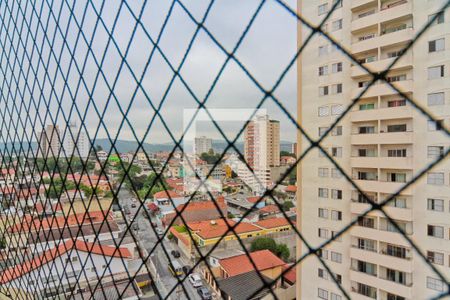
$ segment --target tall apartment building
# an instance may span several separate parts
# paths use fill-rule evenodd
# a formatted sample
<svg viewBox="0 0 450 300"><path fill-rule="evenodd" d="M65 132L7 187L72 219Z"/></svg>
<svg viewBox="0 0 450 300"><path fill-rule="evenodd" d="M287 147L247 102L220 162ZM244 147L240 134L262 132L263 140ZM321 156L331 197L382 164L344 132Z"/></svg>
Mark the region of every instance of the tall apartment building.
<svg viewBox="0 0 450 300"><path fill-rule="evenodd" d="M65 135L63 139L64 153L67 157L74 156L83 158L87 158L89 156L90 148L90 142L87 136L84 131L80 130L75 123L69 123Z"/></svg>
<svg viewBox="0 0 450 300"><path fill-rule="evenodd" d="M194 141L194 153L198 154L196 155L200 155L203 153L207 153L210 149L214 149L212 147L212 139L205 136L201 136L203 137L196 137Z"/></svg>
<svg viewBox="0 0 450 300"><path fill-rule="evenodd" d="M280 126L279 121L269 119L269 116L265 115L258 115L246 125L244 136L244 155L247 163L253 170L256 176L262 184L262 189L266 188L270 183L271 168L280 167Z"/></svg>
<svg viewBox="0 0 450 300"><path fill-rule="evenodd" d="M383 71L402 53L402 57L387 73L389 81L438 118L440 122L432 122L386 84L378 82L362 95L361 99L321 143L325 149L364 192L374 201L380 203L396 192L431 162L443 154L450 145L450 140L441 129L450 124L450 11L441 14L425 34L415 42L413 48L404 53L403 49L446 2L442 0L342 0L323 28L361 63L374 71ZM321 250L320 254L340 283L353 299L370 299L393 300L432 298L446 291L447 285L427 265L413 248L380 211L373 211L363 218L344 235ZM299 62L299 118L306 131L315 139L319 138L332 123L369 83L371 77L324 38L315 36L305 49ZM450 164L447 158L414 184L403 191L385 206L385 210L420 248L430 263L450 280ZM366 198L362 197L327 158L316 149L304 159L301 169L299 206L301 231L311 246L317 247L332 237L341 229L371 207ZM311 257L302 262L299 274L298 299L324 299L339 300L345 298L328 273L316 258ZM302 15L318 24L337 0L299 0L299 10ZM311 31L302 25L298 40L305 40ZM310 145L305 139L299 139L303 151Z"/></svg>
<svg viewBox="0 0 450 300"><path fill-rule="evenodd" d="M47 127L43 129L39 136L39 143L40 147L37 151L39 157L58 157L61 147L61 140L60 131L58 125L47 125Z"/></svg>

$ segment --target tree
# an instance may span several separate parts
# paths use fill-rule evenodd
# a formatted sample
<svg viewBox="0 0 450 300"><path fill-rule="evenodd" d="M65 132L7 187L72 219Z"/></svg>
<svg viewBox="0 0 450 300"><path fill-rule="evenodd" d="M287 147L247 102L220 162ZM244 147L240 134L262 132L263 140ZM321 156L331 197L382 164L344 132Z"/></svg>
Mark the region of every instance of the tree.
<svg viewBox="0 0 450 300"><path fill-rule="evenodd" d="M251 244L251 252L253 252L261 250L268 250L270 251L277 256L284 260L285 260L289 259L290 253L289 249L286 244L277 244L274 239L266 237L259 237L254 240Z"/></svg>
<svg viewBox="0 0 450 300"><path fill-rule="evenodd" d="M217 163L220 159L221 155L219 153L215 154L213 149L210 149L206 154L206 152L201 154L200 157L201 159L205 161L209 164L213 164Z"/></svg>
<svg viewBox="0 0 450 300"><path fill-rule="evenodd" d="M294 157L295 159L295 154L287 151L282 150L281 152L280 150L280 156L287 156Z"/></svg>
<svg viewBox="0 0 450 300"><path fill-rule="evenodd" d="M277 253L277 245L274 239L266 237L259 237L261 238L256 238L251 244L251 252L253 252L261 250L269 250L275 254Z"/></svg>
<svg viewBox="0 0 450 300"><path fill-rule="evenodd" d="M103 147L102 146L97 144L96 147L96 151L99 152L97 151L102 151L103 149Z"/></svg>
<svg viewBox="0 0 450 300"><path fill-rule="evenodd" d="M295 206L292 201L286 201L282 203L283 212L284 211L286 211L291 210L289 209Z"/></svg>
<svg viewBox="0 0 450 300"><path fill-rule="evenodd" d="M289 259L290 255L290 251L286 244L277 244L276 255L282 259L282 260L287 261Z"/></svg>

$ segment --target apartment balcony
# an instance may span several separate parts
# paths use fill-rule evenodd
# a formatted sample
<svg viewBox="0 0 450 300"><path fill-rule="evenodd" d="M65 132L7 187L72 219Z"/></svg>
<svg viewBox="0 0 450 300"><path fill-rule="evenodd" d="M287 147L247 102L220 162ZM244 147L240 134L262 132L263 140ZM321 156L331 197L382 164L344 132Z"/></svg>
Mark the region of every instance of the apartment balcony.
<svg viewBox="0 0 450 300"><path fill-rule="evenodd" d="M380 47L384 47L390 45L401 43L406 43L410 41L414 38L414 28L406 28L406 29L378 36L366 40L354 42L351 46L352 55L353 54L364 52Z"/></svg>
<svg viewBox="0 0 450 300"><path fill-rule="evenodd" d="M406 247L412 246L404 239L400 233L381 230L356 225L351 228L350 234L354 236L358 236L364 238L371 239Z"/></svg>
<svg viewBox="0 0 450 300"><path fill-rule="evenodd" d="M350 271L350 279L353 281L359 282L370 286L382 288L384 290L391 293L410 299L412 298L412 288L409 286L407 286L372 276L368 274L351 270Z"/></svg>
<svg viewBox="0 0 450 300"><path fill-rule="evenodd" d="M406 106L390 107L380 108L376 109L358 110L351 111L349 114L350 120L352 122L363 122L372 120L376 120L407 119L413 117L413 107L410 105L404 105Z"/></svg>
<svg viewBox="0 0 450 300"><path fill-rule="evenodd" d="M351 26L351 30L354 31L360 30L377 24L403 17L407 16L412 14L412 1L404 1L404 3L398 5L390 8L386 8L374 13L374 14L353 20Z"/></svg>
<svg viewBox="0 0 450 300"><path fill-rule="evenodd" d="M378 1L376 0L352 0L351 9L353 10L360 9L362 8L371 6L376 5Z"/></svg>
<svg viewBox="0 0 450 300"><path fill-rule="evenodd" d="M364 98L375 97L380 96L393 95L398 94L392 87L387 84L383 82L384 83L376 83L369 88L362 96ZM405 93L413 91L413 80L404 80L402 81L398 81L392 83L396 88ZM361 94L362 91L366 89L365 87L359 88L357 87L352 90L352 95L350 96L354 99Z"/></svg>
<svg viewBox="0 0 450 300"><path fill-rule="evenodd" d="M402 208L385 205L383 209L387 214L397 220L402 221L413 221L413 214L411 208ZM357 215L361 215L368 211L371 207L370 203L362 203L355 201L357 200L352 200L350 207L351 213ZM371 216L385 217L383 213L377 210L368 214Z"/></svg>
<svg viewBox="0 0 450 300"><path fill-rule="evenodd" d="M351 258L369 262L375 264L387 266L395 266L395 269L401 271L409 273L413 272L413 265L411 259L405 259L393 256L385 255L376 251L370 251L357 248L352 246L350 249L350 254Z"/></svg>
<svg viewBox="0 0 450 300"><path fill-rule="evenodd" d="M354 168L380 168L401 169L413 169L413 157L351 157L351 166Z"/></svg>
<svg viewBox="0 0 450 300"><path fill-rule="evenodd" d="M351 145L360 145L383 144L412 144L414 135L412 131L408 131L404 132L388 132L369 134L351 134Z"/></svg>
<svg viewBox="0 0 450 300"><path fill-rule="evenodd" d="M387 69L394 62L396 58L395 57L391 58L387 58L363 64L363 65L373 72L381 72ZM414 67L413 66L413 60L411 51L407 51L409 52L404 53L400 59L391 67L391 70L400 70ZM353 65L351 68L351 77L356 78L368 75L368 73L358 65Z"/></svg>
<svg viewBox="0 0 450 300"><path fill-rule="evenodd" d="M400 190L406 183L398 182L377 181L375 180L363 180L353 179L355 183L359 186L361 190L369 192L381 192L391 194L393 194ZM412 195L412 189L413 188L409 187L402 191L402 194L407 195Z"/></svg>

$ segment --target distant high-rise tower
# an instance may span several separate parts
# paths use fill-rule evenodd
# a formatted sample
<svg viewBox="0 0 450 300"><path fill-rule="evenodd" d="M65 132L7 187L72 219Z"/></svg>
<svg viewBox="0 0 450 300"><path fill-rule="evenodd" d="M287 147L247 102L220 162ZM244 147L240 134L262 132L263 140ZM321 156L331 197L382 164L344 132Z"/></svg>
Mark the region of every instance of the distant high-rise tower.
<svg viewBox="0 0 450 300"><path fill-rule="evenodd" d="M298 119L303 129L315 140L324 134L349 105L354 104L351 109L320 143L323 148L364 193L365 198L323 153L316 149L307 154L299 166L298 221L302 236L313 250L336 236L336 239L318 252L330 269L331 275L317 259L306 259L298 266L297 299L346 299L333 280L333 276L352 299L406 300L436 298L448 290L448 283L437 275L428 264L432 264L445 277L450 278L450 216L449 211L450 189L450 160L444 160L410 186L404 187L427 166L444 155L450 144L448 136L441 128L450 125L450 10L439 11L446 1L440 0L332 0L299 0L299 12L319 25L335 3L336 9L320 27L353 56L354 62L329 40L317 36L305 46L298 61ZM386 80L403 92L398 93L384 81L378 81L367 89L373 77L357 64L361 64L376 73L382 73L389 67ZM407 100L405 94L439 120L431 121ZM299 26L299 48L312 32L307 26ZM299 153L305 151L311 144L306 138L299 138ZM383 208L387 215L378 210L370 211L372 202L383 204L391 199ZM415 243L426 257L427 261L422 258L403 234ZM353 221L357 222L340 237L335 235ZM299 242L299 257L310 250ZM418 38L423 27L433 18L433 24ZM396 227L388 219L395 221Z"/></svg>
<svg viewBox="0 0 450 300"><path fill-rule="evenodd" d="M73 155L78 157L85 158L89 156L90 143L84 131L80 131L75 122L71 122L68 126L66 132L63 143L65 155L69 157Z"/></svg>
<svg viewBox="0 0 450 300"><path fill-rule="evenodd" d="M269 119L267 115L257 116L249 122L245 129L244 142L244 154L246 161L262 184L264 188L268 186L270 182L270 168L280 166L280 130L279 121Z"/></svg>
<svg viewBox="0 0 450 300"><path fill-rule="evenodd" d="M38 156L46 158L49 157L57 157L61 148L61 140L59 127L56 125L48 125L39 135L39 141L40 149L38 149Z"/></svg>
<svg viewBox="0 0 450 300"><path fill-rule="evenodd" d="M196 137L195 140L195 146L194 144L195 149L194 150L195 154L200 155L203 153L205 153L210 152L208 151L212 149L212 139L204 136L200 137Z"/></svg>

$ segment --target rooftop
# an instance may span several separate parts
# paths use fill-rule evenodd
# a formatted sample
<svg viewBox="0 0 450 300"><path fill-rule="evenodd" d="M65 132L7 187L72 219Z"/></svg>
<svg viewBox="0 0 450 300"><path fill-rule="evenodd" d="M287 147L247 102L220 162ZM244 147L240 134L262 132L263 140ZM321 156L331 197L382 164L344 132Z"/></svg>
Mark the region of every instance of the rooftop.
<svg viewBox="0 0 450 300"><path fill-rule="evenodd" d="M280 211L280 210L277 205L273 204L269 205L265 205L267 206L261 208L259 211L262 213L276 213Z"/></svg>
<svg viewBox="0 0 450 300"><path fill-rule="evenodd" d="M221 266L224 270L229 276L234 276L255 270L247 254L237 256L220 260L219 262ZM285 262L279 258L269 250L261 250L250 253L250 256L256 266L257 271L261 271L285 265Z"/></svg>
<svg viewBox="0 0 450 300"><path fill-rule="evenodd" d="M231 231L227 233L229 227L233 226L237 223L235 221L228 219L215 219L217 220L200 221L194 222L190 222L186 225L199 236L204 239L218 238L224 235L231 235L234 233ZM242 222L236 226L235 231L238 234L249 232L253 232L262 230L260 228L254 225L249 223Z"/></svg>
<svg viewBox="0 0 450 300"><path fill-rule="evenodd" d="M280 218L268 218L270 219L261 220L255 223L256 225L265 229L278 228L276 227L288 226L290 225L288 221L283 217L278 217Z"/></svg>
<svg viewBox="0 0 450 300"><path fill-rule="evenodd" d="M52 261L58 257L74 249L79 251L96 254L104 256L127 258L131 258L132 256L130 252L127 248L115 248L115 247L86 242L81 240L70 240L61 244L57 247L48 250L31 260L25 262L19 265L16 265L9 268L0 273L0 283L3 284L20 277L38 268L43 265Z"/></svg>
<svg viewBox="0 0 450 300"><path fill-rule="evenodd" d="M265 295L269 293L270 288L269 284L273 282L273 280L263 275L259 275L257 271L252 271L246 273L220 280L218 282L219 289L234 300L260 299ZM255 295L254 295L259 289L263 289ZM268 287L263 287L266 285ZM252 299L250 297L253 295Z"/></svg>
<svg viewBox="0 0 450 300"><path fill-rule="evenodd" d="M178 198L183 197L176 192L171 190L167 191L163 190L163 191L158 192L153 195L154 199L169 199L169 197L172 198Z"/></svg>

